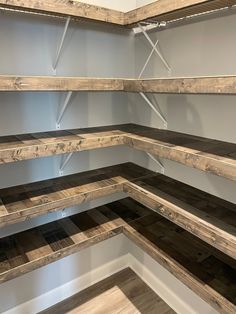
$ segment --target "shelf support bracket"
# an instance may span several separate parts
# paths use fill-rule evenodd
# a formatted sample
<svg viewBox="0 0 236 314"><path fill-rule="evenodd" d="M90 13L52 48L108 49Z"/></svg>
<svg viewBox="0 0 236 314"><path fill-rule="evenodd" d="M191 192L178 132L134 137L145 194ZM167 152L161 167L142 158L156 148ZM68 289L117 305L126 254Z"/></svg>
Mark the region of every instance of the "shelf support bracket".
<svg viewBox="0 0 236 314"><path fill-rule="evenodd" d="M63 154L61 163L60 167L59 174L61 176L63 176L65 167L66 167L72 157L73 153L70 153L66 155L66 156L65 158Z"/></svg>
<svg viewBox="0 0 236 314"><path fill-rule="evenodd" d="M56 128L59 129L60 129L60 123L68 106L72 96L73 92L71 91L69 92L68 92L65 99L63 104L60 109L58 113L58 115L56 123Z"/></svg>
<svg viewBox="0 0 236 314"><path fill-rule="evenodd" d="M156 53L161 60L164 65L170 74L171 70L171 69L168 63L164 57L161 53L157 48L158 41L156 44L152 41L152 40L143 26L139 23L138 25L141 31L151 46L152 46L153 52L157 52ZM150 57L149 55L149 61L151 57L153 53L152 53Z"/></svg>
<svg viewBox="0 0 236 314"><path fill-rule="evenodd" d="M148 153L147 154L149 157L151 159L159 166L161 170L160 173L164 174L165 170L164 166L158 158L153 156L152 154Z"/></svg>
<svg viewBox="0 0 236 314"><path fill-rule="evenodd" d="M56 57L54 61L53 66L54 73L56 73L56 69L61 55L62 50L66 36L68 29L71 19L71 17L68 17L66 20L66 21L63 32L61 39L59 43L59 45L57 50Z"/></svg>
<svg viewBox="0 0 236 314"><path fill-rule="evenodd" d="M145 101L154 112L162 121L164 123L164 127L167 128L167 121L160 111L158 111L158 110L152 103L148 97L142 92L139 93L140 95Z"/></svg>

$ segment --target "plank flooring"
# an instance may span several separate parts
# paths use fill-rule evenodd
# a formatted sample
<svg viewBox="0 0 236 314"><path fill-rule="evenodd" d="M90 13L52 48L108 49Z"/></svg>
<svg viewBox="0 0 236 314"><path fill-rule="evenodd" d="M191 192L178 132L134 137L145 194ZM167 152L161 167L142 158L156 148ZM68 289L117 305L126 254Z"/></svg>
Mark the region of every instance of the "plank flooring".
<svg viewBox="0 0 236 314"><path fill-rule="evenodd" d="M77 0L69 0L71 1L64 0L60 1L56 0L41 1L31 0L25 0L20 2L17 0L0 0L0 6L4 8L8 8L17 10L26 11L42 14L57 16L72 17L76 19L81 20L101 22L121 26L132 27L138 25L139 22L148 21L155 22L155 23L164 21L169 22L186 17L208 12L233 6L236 4L236 0L183 0L179 1L171 0L160 0L133 10L126 13L89 4L81 3Z"/></svg>
<svg viewBox="0 0 236 314"><path fill-rule="evenodd" d="M61 154L121 145L127 145L132 148L153 154L179 163L235 181L236 179L236 144L224 142L176 132L145 127L130 124L114 126L80 129L29 134L16 135L0 137L0 164Z"/></svg>
<svg viewBox="0 0 236 314"><path fill-rule="evenodd" d="M129 238L191 289L221 313L234 314L236 310L236 265L234 260L219 251L163 217L133 200L127 198L89 211L26 231L0 240L0 283L4 282L77 252L82 249L112 237L123 232Z"/></svg>
<svg viewBox="0 0 236 314"><path fill-rule="evenodd" d="M114 309L116 309L116 313L129 313L136 314L141 313L152 314L156 313L161 314L174 314L175 312L129 268L128 268L86 289L66 300L40 313L41 314L63 314L67 313L74 314L81 314L85 313L94 314L114 314Z"/></svg>
<svg viewBox="0 0 236 314"><path fill-rule="evenodd" d="M151 93L174 94L223 94L232 95L236 94L236 76L223 76L201 77L164 78L148 79L141 80L143 79L101 78L75 77L62 77L40 76L8 76L0 75L0 91L68 91L107 92L111 91L118 92L140 92Z"/></svg>

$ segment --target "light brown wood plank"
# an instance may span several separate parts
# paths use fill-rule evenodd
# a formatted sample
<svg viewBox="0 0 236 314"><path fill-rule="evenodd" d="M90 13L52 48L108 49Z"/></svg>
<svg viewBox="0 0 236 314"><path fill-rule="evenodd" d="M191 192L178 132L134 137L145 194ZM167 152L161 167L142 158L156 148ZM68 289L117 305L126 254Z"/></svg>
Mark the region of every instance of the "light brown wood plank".
<svg viewBox="0 0 236 314"><path fill-rule="evenodd" d="M128 268L86 289L66 300L40 313L43 314L61 314L68 313L72 314L83 313L95 314L102 313L110 314L114 313L115 308L117 313L130 313L134 314L142 313L155 314L153 313L164 314L174 314L175 312L140 279L131 269Z"/></svg>

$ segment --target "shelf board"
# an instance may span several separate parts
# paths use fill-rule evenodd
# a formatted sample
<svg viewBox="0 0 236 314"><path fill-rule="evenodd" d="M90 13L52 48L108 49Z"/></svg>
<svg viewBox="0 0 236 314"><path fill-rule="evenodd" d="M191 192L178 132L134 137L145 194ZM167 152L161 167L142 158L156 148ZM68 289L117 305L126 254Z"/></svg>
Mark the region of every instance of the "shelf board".
<svg viewBox="0 0 236 314"><path fill-rule="evenodd" d="M156 212L210 244L226 254L236 259L236 205L213 196L169 178L155 173L138 166L130 163L94 170L59 178L4 189L0 190L0 226L11 224L72 206L79 205L101 197L108 196L118 192L124 192L129 196L140 203Z"/></svg>
<svg viewBox="0 0 236 314"><path fill-rule="evenodd" d="M224 95L229 94L236 94L236 76L206 76L202 77L190 77L162 78L138 80L124 80L124 88L126 92L140 92L149 93L172 94L220 94Z"/></svg>
<svg viewBox="0 0 236 314"><path fill-rule="evenodd" d="M165 21L166 22L174 21L180 19L191 16L199 15L199 14L211 12L217 10L222 9L236 5L236 0L184 0L180 1L170 0L159 0L129 12L125 16L125 24L129 24L134 25L142 21L161 22Z"/></svg>
<svg viewBox="0 0 236 314"><path fill-rule="evenodd" d="M209 12L230 7L236 4L236 0L184 0L180 1L168 0L160 0L125 13L117 10L108 9L103 7L82 3L77 0L73 1L63 1L59 2L56 0L41 1L31 0L25 0L21 3L17 0L0 0L0 7L16 10L48 15L70 17L80 20L102 22L115 25L131 27L136 26L141 22L145 21L149 22L150 21L155 23L164 21L167 22L173 21L187 17Z"/></svg>
<svg viewBox="0 0 236 314"><path fill-rule="evenodd" d="M61 154L121 145L127 145L132 148L156 155L161 158L165 158L212 174L236 181L236 144L170 131L157 129L135 125L129 124L113 126L70 130L8 136L0 137L0 164Z"/></svg>
<svg viewBox="0 0 236 314"><path fill-rule="evenodd" d="M123 79L96 78L74 77L67 77L45 76L6 76L0 75L0 91L124 91L124 86Z"/></svg>
<svg viewBox="0 0 236 314"><path fill-rule="evenodd" d="M83 249L105 240L123 232L126 236L150 255L192 290L221 313L236 313L236 286L235 282L236 270L235 261L192 235L159 215L130 199L123 200L113 203L55 222L50 223L0 240L0 254L1 258L0 269L0 283L4 282L49 264L64 257L75 253Z"/></svg>
<svg viewBox="0 0 236 314"><path fill-rule="evenodd" d="M72 175L49 180L2 189L0 191L0 226L12 224L21 221L27 220L37 216L60 210L69 207L82 204L98 198L111 195L119 192L123 192L123 183L128 180L132 182L147 175L151 175L150 171L129 163L121 165L94 170Z"/></svg>
<svg viewBox="0 0 236 314"><path fill-rule="evenodd" d="M225 95L236 94L236 76L189 77L181 78L166 78L146 79L142 80L138 79L106 78L66 77L44 76L8 76L0 75L0 91L71 91L102 92L109 91L132 92L139 93L137 92L170 94L220 94Z"/></svg>

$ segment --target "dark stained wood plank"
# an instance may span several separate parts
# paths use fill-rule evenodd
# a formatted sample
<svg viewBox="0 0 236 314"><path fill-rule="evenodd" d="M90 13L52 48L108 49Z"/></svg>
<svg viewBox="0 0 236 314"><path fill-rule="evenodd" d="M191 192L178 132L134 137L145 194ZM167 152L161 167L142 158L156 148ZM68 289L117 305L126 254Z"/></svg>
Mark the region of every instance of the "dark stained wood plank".
<svg viewBox="0 0 236 314"><path fill-rule="evenodd" d="M156 213L130 199L124 199L71 217L26 231L0 240L0 282L4 282L77 252L82 249L90 246L123 232L127 236L197 294L221 313L234 314L236 310L236 267L235 260L219 251ZM160 185L164 184L161 179Z"/></svg>
<svg viewBox="0 0 236 314"><path fill-rule="evenodd" d="M132 148L148 152L157 156L175 161L191 167L236 181L236 144L224 142L171 131L155 129L131 124L114 126L83 129L78 129L21 135L0 137L0 164L54 155L121 145L127 145ZM2 210L5 211L4 207L0 207L0 215Z"/></svg>
<svg viewBox="0 0 236 314"><path fill-rule="evenodd" d="M18 222L51 212L60 210L68 207L78 205L102 197L123 191L123 183L128 180L131 181L139 179L145 176L152 175L152 172L141 167L128 163L116 166L104 168L59 178L13 187L0 190L0 198L3 210L1 210L0 223L1 226Z"/></svg>
<svg viewBox="0 0 236 314"><path fill-rule="evenodd" d="M192 187L162 175L157 175L134 183L128 182L124 184L124 191L135 200L144 205L188 231L235 259L236 259L236 205L213 196Z"/></svg>
<svg viewBox="0 0 236 314"><path fill-rule="evenodd" d="M84 313L95 314L100 313L113 314L115 308L118 313L142 313L174 314L175 312L142 281L131 269L127 268L108 278L92 286L48 309L39 313L44 314L62 314L72 312L75 314Z"/></svg>

